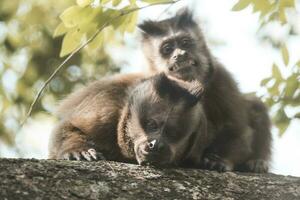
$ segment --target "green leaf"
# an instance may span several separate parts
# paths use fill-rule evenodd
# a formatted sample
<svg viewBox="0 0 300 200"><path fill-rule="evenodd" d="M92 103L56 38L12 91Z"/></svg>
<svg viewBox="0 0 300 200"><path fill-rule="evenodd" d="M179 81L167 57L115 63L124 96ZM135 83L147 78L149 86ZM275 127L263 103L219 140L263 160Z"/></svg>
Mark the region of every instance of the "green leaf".
<svg viewBox="0 0 300 200"><path fill-rule="evenodd" d="M76 20L76 16L77 16L81 9L81 7L77 6L72 6L68 8L60 15L60 17L63 22L65 26L65 27L70 28L76 26L77 22Z"/></svg>
<svg viewBox="0 0 300 200"><path fill-rule="evenodd" d="M91 24L96 22L93 21L99 21L97 18L102 15L102 8L100 7L93 8L89 6L84 8L77 6L73 6L64 11L62 15L60 16L62 20L65 27L68 28L73 28L80 29L81 32L87 32L87 30L85 30L85 27L88 27L90 23Z"/></svg>
<svg viewBox="0 0 300 200"><path fill-rule="evenodd" d="M260 86L265 86L271 79L272 81L272 77L268 77L270 78L266 78L261 81Z"/></svg>
<svg viewBox="0 0 300 200"><path fill-rule="evenodd" d="M138 12L132 12L128 17L128 21L126 30L129 32L133 32L135 30L136 24L138 17Z"/></svg>
<svg viewBox="0 0 300 200"><path fill-rule="evenodd" d="M141 0L146 3L152 3L150 4L158 3L156 4L161 3L171 3L175 1L172 0Z"/></svg>
<svg viewBox="0 0 300 200"><path fill-rule="evenodd" d="M251 1L253 2L253 11L255 12L259 11L261 13L261 17L265 16L273 7L271 3L270 4L269 0L255 0Z"/></svg>
<svg viewBox="0 0 300 200"><path fill-rule="evenodd" d="M60 53L60 57L62 57L67 55L74 51L74 50L80 46L82 39L83 35L80 31L76 30L74 30L72 31L67 33L64 37L62 44L61 52Z"/></svg>
<svg viewBox="0 0 300 200"><path fill-rule="evenodd" d="M281 81L282 80L282 76L280 71L277 65L274 63L272 69L272 75L277 81Z"/></svg>
<svg viewBox="0 0 300 200"><path fill-rule="evenodd" d="M286 66L289 64L289 53L286 45L284 43L281 47L281 52L284 63Z"/></svg>
<svg viewBox="0 0 300 200"><path fill-rule="evenodd" d="M91 4L92 0L76 0L77 5L81 7L84 7Z"/></svg>
<svg viewBox="0 0 300 200"><path fill-rule="evenodd" d="M274 105L276 102L272 99L274 98L269 97L271 98L267 98L264 102L268 107L270 107Z"/></svg>
<svg viewBox="0 0 300 200"><path fill-rule="evenodd" d="M103 45L104 40L104 36L103 32L104 30L96 36L92 42L88 44L88 47L91 49L95 49Z"/></svg>
<svg viewBox="0 0 300 200"><path fill-rule="evenodd" d="M282 24L286 24L287 22L285 11L284 7L283 9L279 9L278 13L279 11L279 20L281 23Z"/></svg>
<svg viewBox="0 0 300 200"><path fill-rule="evenodd" d="M296 64L299 68L300 66L300 59Z"/></svg>
<svg viewBox="0 0 300 200"><path fill-rule="evenodd" d="M110 2L112 0L101 0L101 2L100 0L101 4L106 4Z"/></svg>
<svg viewBox="0 0 300 200"><path fill-rule="evenodd" d="M281 136L284 133L288 127L290 123L290 119L289 118L286 114L284 110L284 108L280 108L273 119L274 122L279 130Z"/></svg>
<svg viewBox="0 0 300 200"><path fill-rule="evenodd" d="M240 0L233 6L232 11L239 11L244 9L250 5L252 3L251 0Z"/></svg>
<svg viewBox="0 0 300 200"><path fill-rule="evenodd" d="M286 82L285 93L285 97L292 97L297 89L299 88L299 83L297 79L298 75L297 77L297 74L294 74L292 75L288 78Z"/></svg>
<svg viewBox="0 0 300 200"><path fill-rule="evenodd" d="M117 6L123 1L121 0L113 0L112 4L113 6Z"/></svg>
<svg viewBox="0 0 300 200"><path fill-rule="evenodd" d="M286 122L282 122L277 124L276 125L279 130L279 135L282 136L285 132L289 126L290 122L291 121L284 121Z"/></svg>
<svg viewBox="0 0 300 200"><path fill-rule="evenodd" d="M53 37L57 37L65 34L68 30L64 25L63 23L60 23L56 28L54 32Z"/></svg>
<svg viewBox="0 0 300 200"><path fill-rule="evenodd" d="M296 118L300 119L300 112L296 114L295 113L294 118Z"/></svg>
<svg viewBox="0 0 300 200"><path fill-rule="evenodd" d="M132 5L136 5L136 0L129 0L131 6Z"/></svg>
<svg viewBox="0 0 300 200"><path fill-rule="evenodd" d="M295 7L295 0L279 0L279 8L281 9L289 7Z"/></svg>
<svg viewBox="0 0 300 200"><path fill-rule="evenodd" d="M271 87L267 89L269 94L273 96L278 96L279 94L279 82L275 82L275 84Z"/></svg>

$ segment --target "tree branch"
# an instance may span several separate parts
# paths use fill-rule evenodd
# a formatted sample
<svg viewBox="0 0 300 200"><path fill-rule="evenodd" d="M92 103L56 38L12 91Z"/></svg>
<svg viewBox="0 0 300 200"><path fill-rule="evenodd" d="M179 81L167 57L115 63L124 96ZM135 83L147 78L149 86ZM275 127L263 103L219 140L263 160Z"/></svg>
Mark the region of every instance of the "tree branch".
<svg viewBox="0 0 300 200"><path fill-rule="evenodd" d="M231 200L235 199L250 200L300 200L300 177L283 176L272 174L261 174L239 173L228 172L224 173L195 169L171 168L161 169L150 167L146 167L125 163L106 161L91 162L75 161L39 160L9 159L0 159L0 195L1 199L13 200L40 199L70 199L75 200L88 199L92 200L105 199L151 199L155 200L160 199L210 199Z"/></svg>

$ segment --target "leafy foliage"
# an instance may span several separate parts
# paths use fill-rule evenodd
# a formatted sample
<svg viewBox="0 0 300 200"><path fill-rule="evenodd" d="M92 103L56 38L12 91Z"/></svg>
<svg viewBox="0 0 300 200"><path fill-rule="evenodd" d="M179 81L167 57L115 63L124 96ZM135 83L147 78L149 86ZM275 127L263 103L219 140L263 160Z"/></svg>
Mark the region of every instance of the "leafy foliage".
<svg viewBox="0 0 300 200"><path fill-rule="evenodd" d="M0 128L0 138L2 142L13 145L19 126L20 122L41 85L63 60L61 57L68 55L87 41L98 29L103 29L88 45L84 50L75 55L67 64L65 70L50 83L42 100L38 101L33 113L33 117L48 112L53 111L54 103L79 85L108 73L119 71L106 51L103 45L116 44L121 45L122 35L134 31L140 8L152 4L163 4L176 2L171 0L67 0L61 1L16 0L12 1L0 1ZM299 86L300 62L292 63L286 41L275 42L271 41L276 48L281 52L283 62L288 73L283 73L282 66L274 63L271 76L261 81L261 85L267 89L268 94L264 97L266 102L271 108L276 110L274 121L283 133L292 119L300 119L300 111L291 115L286 112L286 108L291 107L299 108L300 92ZM260 14L261 29L271 23L279 23L290 28L289 35L300 35L294 31L293 26L288 17L290 12L296 9L294 0L239 0L232 10L239 11L251 6L254 12Z"/></svg>
<svg viewBox="0 0 300 200"><path fill-rule="evenodd" d="M73 5L68 8L60 15L61 23L57 27L54 33L54 36L64 35L60 56L62 57L69 54L86 42L98 29L103 29L91 43L87 46L92 49L98 48L103 45L103 41L107 42L116 40L114 32L115 33L123 34L127 32L133 32L137 23L139 6L138 6L136 0L125 1L119 0L104 0L100 1L82 0L77 0L77 5ZM176 1L168 0L140 0L141 5L154 4L172 3ZM124 5L120 8L120 4Z"/></svg>
<svg viewBox="0 0 300 200"><path fill-rule="evenodd" d="M264 97L265 101L270 108L275 111L275 115L272 119L279 130L280 134L283 134L290 124L291 120L300 119L300 60L295 63L291 63L288 47L288 39L284 39L280 41L272 41L271 37L267 35L269 41L273 44L273 46L279 50L282 56L283 66L279 67L280 66L274 62L272 69L272 74L268 77L261 81L261 86L267 89L267 93ZM289 29L288 35L299 37L300 32L295 32L294 25L288 16L295 15L296 7L297 9L295 0L239 0L233 8L234 11L240 11L251 5L254 13L258 13L260 17L260 28L261 30L268 25L280 24L282 29L287 28ZM293 111L298 110L298 112L286 112L291 107Z"/></svg>
<svg viewBox="0 0 300 200"><path fill-rule="evenodd" d="M80 47L99 30L102 30L85 49L74 56L65 66L66 70L52 80L43 97L37 104L33 112L33 117L44 113L53 111L54 103L79 85L88 82L88 80L97 78L107 73L119 71L119 68L115 66L103 45L122 45L120 36L126 33L134 31L138 16L139 7L151 4L160 4L171 3L175 1L167 0L115 0L67 0L61 1L15 0L13 1L0 1L0 75L2 84L0 86L0 141L13 146L15 137L19 129L20 121L22 121L30 105L41 86L49 76L64 59L58 57L64 57Z"/></svg>
<svg viewBox="0 0 300 200"><path fill-rule="evenodd" d="M47 1L29 0L25 1L17 0L12 1L0 1L0 82L0 141L12 145L14 144L14 139L18 131L19 123L23 118L38 89L54 70L57 65L61 63L63 59L59 57L58 53L61 47L62 39L59 35L66 33L66 29L62 26L55 31L56 38L53 38L53 31L59 22L58 16L64 9L72 4L74 0L54 1ZM47 90L42 100L38 102L33 112L33 116L39 116L46 112L52 112L55 103L74 88L93 79L110 72L119 71L103 48L98 48L98 50L91 51L86 49L75 56L67 63L65 71L55 78L47 88ZM86 1L77 1L83 3Z"/></svg>

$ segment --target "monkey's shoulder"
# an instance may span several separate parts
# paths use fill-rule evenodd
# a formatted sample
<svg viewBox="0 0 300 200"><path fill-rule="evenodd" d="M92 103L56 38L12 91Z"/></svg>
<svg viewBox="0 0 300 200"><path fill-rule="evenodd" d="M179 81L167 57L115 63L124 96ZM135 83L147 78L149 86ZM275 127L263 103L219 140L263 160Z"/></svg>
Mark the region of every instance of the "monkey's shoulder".
<svg viewBox="0 0 300 200"><path fill-rule="evenodd" d="M129 74L120 74L102 78L99 80L94 81L88 84L82 88L77 90L73 92L62 100L59 104L57 108L55 113L58 118L64 118L72 113L76 110L80 109L81 110L96 110L98 106L100 106L104 104L109 107L116 105L126 97L126 93L128 88L141 79L145 78L147 75L140 73L133 73Z"/></svg>

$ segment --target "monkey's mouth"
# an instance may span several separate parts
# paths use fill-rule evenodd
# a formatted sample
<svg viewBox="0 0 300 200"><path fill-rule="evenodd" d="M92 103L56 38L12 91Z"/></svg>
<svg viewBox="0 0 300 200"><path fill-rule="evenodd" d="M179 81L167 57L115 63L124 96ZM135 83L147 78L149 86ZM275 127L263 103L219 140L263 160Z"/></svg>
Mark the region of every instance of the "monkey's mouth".
<svg viewBox="0 0 300 200"><path fill-rule="evenodd" d="M197 74L198 63L196 60L192 59L189 60L184 62L178 63L173 64L169 69L168 73L172 76L177 77L175 78L181 79L186 81L190 81L195 79L198 73Z"/></svg>
<svg viewBox="0 0 300 200"><path fill-rule="evenodd" d="M159 162L160 161L153 161L145 160L140 163L138 164L144 166L148 166L163 167L168 167L172 165L168 162L163 161Z"/></svg>
<svg viewBox="0 0 300 200"><path fill-rule="evenodd" d="M193 59L190 59L185 61L179 62L177 62L170 66L169 69L170 72L179 73L185 73L191 71L192 69L193 68L198 66L198 62L197 61Z"/></svg>
<svg viewBox="0 0 300 200"><path fill-rule="evenodd" d="M153 153L145 152L143 149L139 148L138 148L136 152L136 158L139 165L143 165L144 166L148 165L157 166L167 166L171 164L170 159L171 157L170 152L167 151L158 153Z"/></svg>

